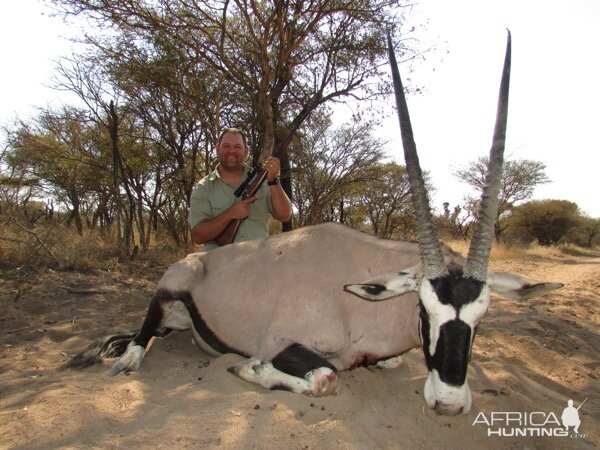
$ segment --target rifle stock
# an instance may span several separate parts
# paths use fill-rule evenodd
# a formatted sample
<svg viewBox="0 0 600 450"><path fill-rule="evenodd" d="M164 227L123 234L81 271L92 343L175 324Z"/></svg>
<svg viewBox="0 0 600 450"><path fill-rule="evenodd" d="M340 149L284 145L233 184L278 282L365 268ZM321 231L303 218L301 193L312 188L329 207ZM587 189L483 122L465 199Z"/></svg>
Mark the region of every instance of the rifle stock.
<svg viewBox="0 0 600 450"><path fill-rule="evenodd" d="M214 240L218 246L222 246L230 244L233 242L241 224L242 220L238 219L235 219L230 222L219 236Z"/></svg>
<svg viewBox="0 0 600 450"><path fill-rule="evenodd" d="M236 190L235 195L239 197L243 200L253 196L256 194L266 179L267 175L267 171L260 166L256 166L241 186ZM217 245L222 246L233 243L243 219L234 219L227 225L223 231L214 241ZM241 187L242 191L239 192Z"/></svg>

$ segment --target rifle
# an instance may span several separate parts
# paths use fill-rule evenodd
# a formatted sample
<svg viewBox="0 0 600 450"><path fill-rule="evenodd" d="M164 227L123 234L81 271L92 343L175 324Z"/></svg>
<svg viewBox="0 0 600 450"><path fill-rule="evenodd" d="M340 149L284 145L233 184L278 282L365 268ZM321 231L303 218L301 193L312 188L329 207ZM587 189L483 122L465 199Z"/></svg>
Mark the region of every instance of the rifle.
<svg viewBox="0 0 600 450"><path fill-rule="evenodd" d="M242 200L246 199L255 195L263 184L267 177L267 172L259 163L252 170L242 184L238 187L234 193L234 195ZM234 241L240 226L243 219L234 219L227 225L223 231L215 240L218 246L222 246L230 244Z"/></svg>
<svg viewBox="0 0 600 450"><path fill-rule="evenodd" d="M578 411L579 411L579 410L588 399L587 396L584 401L579 405L580 406L575 409Z"/></svg>

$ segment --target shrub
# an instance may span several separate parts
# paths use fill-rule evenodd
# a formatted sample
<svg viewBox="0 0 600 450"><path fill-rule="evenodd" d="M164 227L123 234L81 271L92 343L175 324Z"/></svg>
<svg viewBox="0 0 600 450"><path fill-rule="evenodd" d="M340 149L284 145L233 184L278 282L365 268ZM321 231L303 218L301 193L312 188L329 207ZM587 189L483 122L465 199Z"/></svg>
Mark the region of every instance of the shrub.
<svg viewBox="0 0 600 450"><path fill-rule="evenodd" d="M506 219L507 228L506 239L512 243L524 243L536 241L541 245L550 245L564 242L569 235L577 226L581 217L578 207L575 203L564 200L543 200L528 202L514 209L508 219Z"/></svg>

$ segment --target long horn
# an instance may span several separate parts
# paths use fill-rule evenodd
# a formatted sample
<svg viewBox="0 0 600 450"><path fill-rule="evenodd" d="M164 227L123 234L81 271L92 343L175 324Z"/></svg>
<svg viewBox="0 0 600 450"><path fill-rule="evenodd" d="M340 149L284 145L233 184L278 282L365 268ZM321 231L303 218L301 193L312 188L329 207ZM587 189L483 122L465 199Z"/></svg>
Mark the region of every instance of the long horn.
<svg viewBox="0 0 600 450"><path fill-rule="evenodd" d="M430 208L428 196L419 162L406 100L390 36L388 33L388 49L398 114L399 118L407 172L411 189L412 202L417 221L418 236L424 275L427 279L433 279L444 275L448 273L444 260Z"/></svg>
<svg viewBox="0 0 600 450"><path fill-rule="evenodd" d="M507 122L511 58L511 35L508 29L506 53L500 87L495 127L492 146L490 152L486 177L486 184L483 191L478 220L475 225L466 263L463 269L464 276L483 281L487 280L487 269L494 231L494 226L499 204L499 194L502 174Z"/></svg>

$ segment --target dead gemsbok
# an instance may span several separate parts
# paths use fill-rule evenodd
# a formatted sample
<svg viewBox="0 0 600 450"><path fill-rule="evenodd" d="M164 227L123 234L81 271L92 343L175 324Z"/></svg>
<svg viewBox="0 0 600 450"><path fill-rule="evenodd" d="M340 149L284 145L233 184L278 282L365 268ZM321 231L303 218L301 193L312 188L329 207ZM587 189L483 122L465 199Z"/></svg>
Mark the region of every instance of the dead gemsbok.
<svg viewBox="0 0 600 450"><path fill-rule="evenodd" d="M516 275L491 273L487 270L502 167L510 69L510 39L509 35L500 91L499 103L486 187L477 224L466 261L443 247L437 238L419 165L405 99L391 42L388 37L391 64L413 201L418 219L419 244L381 239L335 224L308 227L267 239L230 245L208 252L193 253L171 266L160 280L141 330L134 334L105 337L71 360L71 366L87 366L107 356L120 356L110 371L113 375L138 369L151 339L156 336L163 337L173 330L192 330L195 343L211 354L234 352L248 358L229 370L243 379L270 389L281 389L317 396L335 394L339 386L337 372L358 366L381 362L388 368L401 362L399 355L422 344L429 373L425 384L424 395L427 405L441 414L467 413L471 406L471 397L466 378L469 357L477 325L487 311L490 290L512 298L528 298L562 287L556 283L537 283Z"/></svg>

